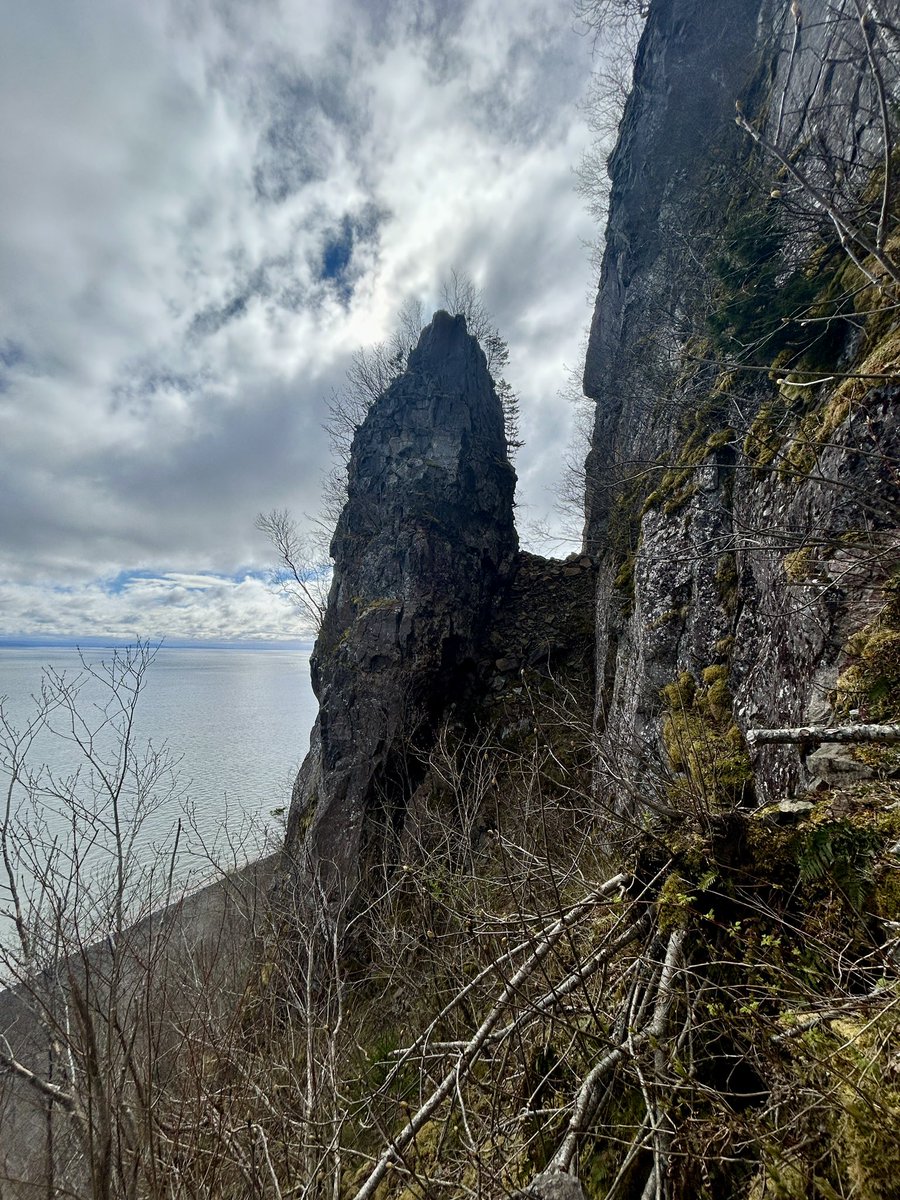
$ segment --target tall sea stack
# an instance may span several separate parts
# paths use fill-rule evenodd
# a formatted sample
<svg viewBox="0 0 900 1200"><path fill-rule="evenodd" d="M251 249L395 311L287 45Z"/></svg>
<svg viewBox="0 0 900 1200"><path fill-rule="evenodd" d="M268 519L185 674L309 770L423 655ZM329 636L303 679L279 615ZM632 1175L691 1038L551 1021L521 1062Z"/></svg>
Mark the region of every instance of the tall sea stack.
<svg viewBox="0 0 900 1200"><path fill-rule="evenodd" d="M495 601L508 580L518 548L512 513L515 475L508 458L502 409L477 340L467 332L465 318L439 311L423 332L403 374L377 399L354 437L348 470L347 500L332 540L334 575L327 610L312 659L312 682L320 707L309 751L294 787L286 843L290 871L303 889L315 878L332 904L339 904L357 889L367 862L379 860L403 822L404 806L422 770L438 722L462 693L473 671Z"/></svg>

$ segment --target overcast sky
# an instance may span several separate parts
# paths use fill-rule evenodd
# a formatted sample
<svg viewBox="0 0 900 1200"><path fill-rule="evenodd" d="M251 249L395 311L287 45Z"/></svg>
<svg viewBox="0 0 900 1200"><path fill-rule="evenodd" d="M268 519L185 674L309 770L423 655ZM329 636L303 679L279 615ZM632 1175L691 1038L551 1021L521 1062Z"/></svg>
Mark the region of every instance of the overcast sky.
<svg viewBox="0 0 900 1200"><path fill-rule="evenodd" d="M441 280L455 267L480 284L512 354L508 377L521 393L523 448L518 458L520 527L549 515L571 419L558 393L579 356L593 283L585 242L596 234L573 187L573 171L590 140L578 104L590 80L591 41L577 32L569 0L25 0L5 5L0 62L0 607L0 636L165 636L190 639L287 638L303 635L298 616L267 590L263 577L270 549L254 527L255 513L278 507L313 513L327 456L323 402L340 383L352 350L389 334L392 317L408 296L436 308Z"/></svg>

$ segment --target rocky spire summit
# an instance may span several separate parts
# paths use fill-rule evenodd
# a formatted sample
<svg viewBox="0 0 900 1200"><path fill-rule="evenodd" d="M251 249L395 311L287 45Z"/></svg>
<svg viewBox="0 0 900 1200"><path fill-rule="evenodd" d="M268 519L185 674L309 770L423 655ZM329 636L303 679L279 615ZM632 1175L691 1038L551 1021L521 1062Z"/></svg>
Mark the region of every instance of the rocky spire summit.
<svg viewBox="0 0 900 1200"><path fill-rule="evenodd" d="M480 345L467 331L465 318L439 311L423 332L404 373L376 400L354 437L348 469L347 500L333 536L334 577L326 613L312 659L312 678L320 709L309 751L294 788L285 848L298 882L314 873L333 902L354 892L374 851L383 856L386 834L401 827L406 804L439 721L459 696L479 652L495 598L503 590L518 550L512 510L515 475L508 458L502 411Z"/></svg>

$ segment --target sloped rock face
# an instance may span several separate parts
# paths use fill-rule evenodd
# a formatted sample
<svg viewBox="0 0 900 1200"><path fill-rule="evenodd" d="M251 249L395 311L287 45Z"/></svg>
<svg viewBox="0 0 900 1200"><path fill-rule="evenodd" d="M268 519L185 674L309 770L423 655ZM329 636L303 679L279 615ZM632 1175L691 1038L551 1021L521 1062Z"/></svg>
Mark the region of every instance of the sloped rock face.
<svg viewBox="0 0 900 1200"><path fill-rule="evenodd" d="M438 312L411 354L406 372L376 401L354 438L348 472L348 498L333 537L334 578L324 622L312 657L312 678L320 709L309 752L294 788L286 841L287 855L298 878L317 876L330 902L338 904L357 889L367 863L390 859L389 843L402 826L405 805L424 769L423 761L440 717L463 692L479 658L495 600L505 587L518 548L512 512L515 476L507 455L502 410L477 341L467 333L465 319Z"/></svg>
<svg viewBox="0 0 900 1200"><path fill-rule="evenodd" d="M794 162L814 181L828 187L838 163L846 195L862 194L877 170L879 127L858 21L840 16L823 0L804 0L799 32L789 5L771 0L655 0L639 50L634 88L611 162L612 192L607 244L586 363L585 390L597 403L586 500L585 548L597 559L597 712L601 793L619 813L668 796L692 748L671 744L679 737L709 737L710 778L727 745L730 794L768 803L805 790L813 778L797 748L768 747L749 756L740 736L752 727L822 723L849 635L874 618L900 546L896 389L877 383L842 384L838 373L877 369L898 357L883 350L897 334L896 317L877 323L851 300L861 278L842 280L848 259L828 241L828 224L796 185L787 204L783 171L734 122L738 107L767 139L791 148ZM790 327L791 307L779 298L787 286L807 287L803 274L846 299L852 319L823 326ZM783 364L808 370L792 391L768 371ZM746 296L763 293L767 256L771 265L770 304L747 313ZM793 308L807 316L817 296L809 292ZM833 299L815 314L837 312Z"/></svg>

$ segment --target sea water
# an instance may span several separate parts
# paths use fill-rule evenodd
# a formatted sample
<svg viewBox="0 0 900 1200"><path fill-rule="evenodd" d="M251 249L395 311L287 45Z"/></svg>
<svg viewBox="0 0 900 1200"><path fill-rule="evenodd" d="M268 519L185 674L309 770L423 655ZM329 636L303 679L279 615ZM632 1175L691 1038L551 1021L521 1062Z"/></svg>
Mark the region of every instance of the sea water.
<svg viewBox="0 0 900 1200"><path fill-rule="evenodd" d="M276 847L281 839L293 778L306 750L317 707L309 679L309 651L210 648L161 648L155 654L136 705L134 743L139 753L167 751L175 772L161 776L147 804L134 847L145 864L162 860L188 888L202 885L219 869L238 867ZM48 667L69 682L84 680L76 705L89 724L95 727L108 693L86 674L77 649L0 648L0 694L7 723L21 730L35 711L44 671ZM45 763L52 777L62 781L80 772L72 793L75 805L95 805L96 780L82 750L73 743L66 713L60 708L51 720L56 732L43 731L29 751L28 766L35 772ZM12 811L20 813L15 836L37 818L42 842L64 846L76 828L71 803L42 792L31 815L25 788L14 789ZM116 735L108 728L99 732L97 746L103 755L115 750ZM86 664L110 663L112 651L84 650ZM0 767L5 809L8 774ZM122 805L128 823L131 799ZM0 878L0 902L8 898Z"/></svg>

